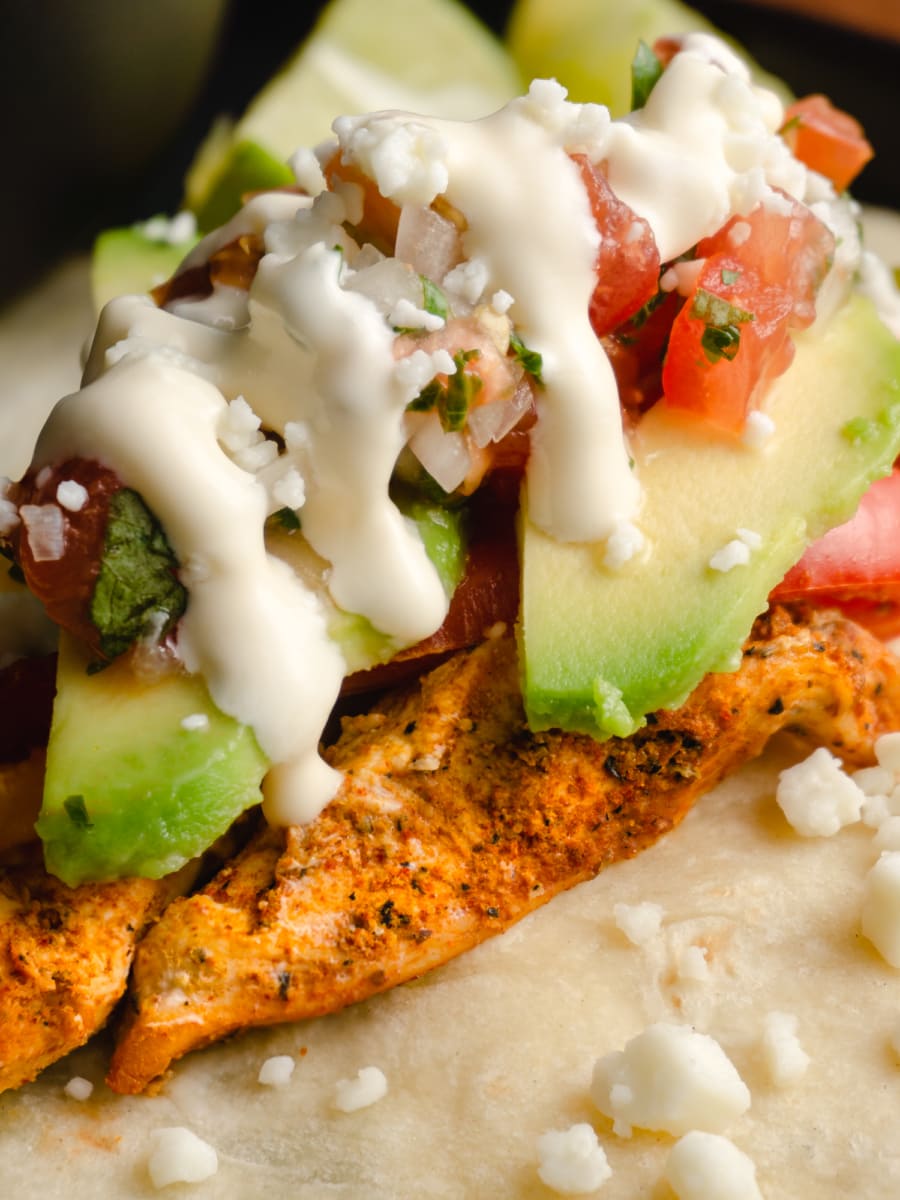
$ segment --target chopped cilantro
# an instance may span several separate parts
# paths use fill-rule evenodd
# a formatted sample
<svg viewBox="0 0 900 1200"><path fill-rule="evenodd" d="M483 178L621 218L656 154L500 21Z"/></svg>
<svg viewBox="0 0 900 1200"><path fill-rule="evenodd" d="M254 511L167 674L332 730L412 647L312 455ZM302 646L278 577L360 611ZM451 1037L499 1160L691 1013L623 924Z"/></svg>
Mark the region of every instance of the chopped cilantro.
<svg viewBox="0 0 900 1200"><path fill-rule="evenodd" d="M730 361L736 356L740 347L740 330L738 326L729 324L724 326L707 326L701 337L701 346L709 362L714 363L723 358Z"/></svg>
<svg viewBox="0 0 900 1200"><path fill-rule="evenodd" d="M667 298L669 293L665 292L660 289L628 320L627 324L634 329L638 329L642 327L653 313ZM625 335L626 340L628 335Z"/></svg>
<svg viewBox="0 0 900 1200"><path fill-rule="evenodd" d="M445 389L437 380L433 380L422 389L419 395L407 404L407 411L416 412L425 412L432 411L438 404L439 400Z"/></svg>
<svg viewBox="0 0 900 1200"><path fill-rule="evenodd" d="M448 432L458 431L464 428L468 412L473 400L483 386L481 378L464 370L466 363L481 357L480 349L459 351L452 357L457 371L448 377L446 386L433 379L416 398L407 405L407 411L422 412L437 410L443 429Z"/></svg>
<svg viewBox="0 0 900 1200"><path fill-rule="evenodd" d="M425 276L420 276L423 292L423 309L428 313L439 317L446 321L451 315L449 303L445 294L441 288Z"/></svg>
<svg viewBox="0 0 900 1200"><path fill-rule="evenodd" d="M722 268L721 273L721 279L723 284L728 285L732 285L737 282L740 276L740 271L726 268Z"/></svg>
<svg viewBox="0 0 900 1200"><path fill-rule="evenodd" d="M644 41L640 40L631 64L631 104L632 110L638 110L644 106L658 80L663 72L663 65L661 61L649 46Z"/></svg>
<svg viewBox="0 0 900 1200"><path fill-rule="evenodd" d="M515 331L511 331L509 338L509 343L513 356L529 374L533 376L538 382L542 382L542 357L539 352L529 349Z"/></svg>
<svg viewBox="0 0 900 1200"><path fill-rule="evenodd" d="M301 522L296 510L286 506L272 513L272 519L280 525L285 530L289 532L297 532L301 527Z"/></svg>
<svg viewBox="0 0 900 1200"><path fill-rule="evenodd" d="M100 649L108 659L121 654L140 638L149 635L159 636L171 629L185 610L188 595L176 576L177 562L159 523L146 507L138 493L130 489L122 489L111 498L101 563L90 605L90 618L100 637Z"/></svg>
<svg viewBox="0 0 900 1200"><path fill-rule="evenodd" d="M93 824L89 819L83 794L68 796L63 803L64 810L73 824L80 829L88 830L93 828Z"/></svg>
<svg viewBox="0 0 900 1200"><path fill-rule="evenodd" d="M731 304L723 298L701 288L697 292L692 304L690 315L703 321L706 327L701 338L701 346L709 362L716 363L722 359L733 360L740 349L740 325L755 320L754 315Z"/></svg>
<svg viewBox="0 0 900 1200"><path fill-rule="evenodd" d="M443 404L439 402L438 409L443 428L448 432L461 430L465 425L469 409L476 395L481 391L483 384L480 376L466 372L464 368L467 363L482 356L479 349L458 352L452 357L457 369L453 375L449 376Z"/></svg>

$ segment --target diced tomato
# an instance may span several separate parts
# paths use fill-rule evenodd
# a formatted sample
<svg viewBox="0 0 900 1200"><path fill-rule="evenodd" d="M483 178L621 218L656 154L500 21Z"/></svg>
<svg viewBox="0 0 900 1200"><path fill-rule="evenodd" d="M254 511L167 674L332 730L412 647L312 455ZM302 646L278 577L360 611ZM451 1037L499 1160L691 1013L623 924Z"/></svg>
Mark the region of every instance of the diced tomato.
<svg viewBox="0 0 900 1200"><path fill-rule="evenodd" d="M587 157L581 154L572 154L572 159L579 167L589 198L593 215L601 240L595 266L597 281L590 305L590 318L597 337L609 334L635 314L656 294L660 267L659 253L649 224L616 196L604 176Z"/></svg>
<svg viewBox="0 0 900 1200"><path fill-rule="evenodd" d="M663 67L667 66L675 55L682 49L683 41L683 37L677 36L666 36L655 39L652 45L653 52Z"/></svg>
<svg viewBox="0 0 900 1200"><path fill-rule="evenodd" d="M324 168L324 173L329 189L333 191L340 182L356 184L361 188L363 196L363 217L358 225L350 228L360 242L368 242L386 254L392 254L395 246L400 215L399 206L381 194L373 180L357 167L342 160L341 151L337 149Z"/></svg>
<svg viewBox="0 0 900 1200"><path fill-rule="evenodd" d="M900 469L895 468L892 474L876 481L864 495L855 515L848 521L832 529L811 545L803 556L771 594L772 601L809 600L821 606L835 606L883 637L900 636Z"/></svg>
<svg viewBox="0 0 900 1200"><path fill-rule="evenodd" d="M715 255L707 259L698 279L698 288L674 320L661 379L666 402L672 408L701 416L706 424L730 434L740 434L755 397L789 364L794 350L787 333L791 306L790 297L781 289L765 285L754 271L743 267L733 256ZM704 294L722 304L726 315L712 327L708 315L696 315ZM716 336L722 339L720 351L716 348ZM735 281L725 283L733 274Z"/></svg>
<svg viewBox="0 0 900 1200"><path fill-rule="evenodd" d="M806 207L780 192L781 203L771 207L761 203L746 217L734 216L716 233L698 244L696 258L704 258L720 253L735 255L744 266L752 268L765 283L779 286L789 293L792 301L791 327L801 329L811 324L815 316L815 297L834 256L834 234Z"/></svg>
<svg viewBox="0 0 900 1200"><path fill-rule="evenodd" d="M795 156L808 167L830 179L838 192L845 190L873 156L874 151L864 134L862 127L854 117L833 106L825 96L817 94L799 99L788 107L782 129L782 136Z"/></svg>
<svg viewBox="0 0 900 1200"><path fill-rule="evenodd" d="M787 368L794 354L790 331L807 327L815 317L815 297L833 251L833 236L809 210L785 197L782 205L757 207L748 217L732 218L717 234L701 242L696 253L703 262L691 294L673 322L662 377L664 400L673 409L699 415L708 425L733 435L741 433L747 414L773 380Z"/></svg>
<svg viewBox="0 0 900 1200"><path fill-rule="evenodd" d="M662 391L662 365L673 321L684 301L678 292L660 293L657 303L651 305L651 310L644 309L634 318L620 326L615 332L602 338L603 345L615 374L621 403L623 410L635 418L659 399Z"/></svg>
<svg viewBox="0 0 900 1200"><path fill-rule="evenodd" d="M64 534L61 556L49 558L35 555L25 522L16 529L11 538L13 553L24 575L29 590L40 600L51 619L83 641L99 654L98 632L90 619L90 604L101 561L111 496L123 487L117 474L95 461L75 459L60 464L51 471L30 472L10 492L10 498L19 505L56 506L61 514ZM60 508L56 503L56 492L60 481L73 480L86 489L89 498L78 512Z"/></svg>

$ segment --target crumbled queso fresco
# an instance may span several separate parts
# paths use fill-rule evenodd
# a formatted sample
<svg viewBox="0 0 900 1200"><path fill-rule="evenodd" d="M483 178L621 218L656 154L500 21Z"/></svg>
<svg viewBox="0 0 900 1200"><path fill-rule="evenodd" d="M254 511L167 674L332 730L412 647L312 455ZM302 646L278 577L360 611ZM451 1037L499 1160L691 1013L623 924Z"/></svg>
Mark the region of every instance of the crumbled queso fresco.
<svg viewBox="0 0 900 1200"><path fill-rule="evenodd" d="M595 1062L590 1092L595 1105L614 1121L614 1132L627 1138L634 1127L681 1135L696 1129L719 1133L750 1107L750 1093L734 1066L716 1040L689 1027L660 1022L649 1026L627 1043L623 1050L610 1053Z"/></svg>
<svg viewBox="0 0 900 1200"><path fill-rule="evenodd" d="M801 1045L797 1035L798 1020L794 1014L776 1011L767 1014L764 1021L762 1043L763 1055L772 1082L778 1087L788 1087L798 1082L805 1075L811 1059Z"/></svg>
<svg viewBox="0 0 900 1200"><path fill-rule="evenodd" d="M739 566L747 565L751 559L752 552L759 549L763 543L759 534L752 530L740 528L736 531L737 536L728 542L712 555L709 562L710 569L720 572L725 573Z"/></svg>
<svg viewBox="0 0 900 1200"><path fill-rule="evenodd" d="M356 1078L340 1080L335 1087L334 1106L343 1113L350 1113L374 1104L387 1094L388 1086L386 1076L378 1067L370 1066L359 1069Z"/></svg>
<svg viewBox="0 0 900 1200"><path fill-rule="evenodd" d="M729 1140L723 1136L695 1130L682 1137L671 1150L665 1167L665 1178L679 1200L762 1200L762 1195L757 1184L755 1165L749 1157Z"/></svg>
<svg viewBox="0 0 900 1200"><path fill-rule="evenodd" d="M781 772L776 793L776 801L793 829L803 836L832 836L845 826L854 823L860 819L864 795L857 783L843 772L840 761L824 747L819 747L805 760Z"/></svg>
<svg viewBox="0 0 900 1200"><path fill-rule="evenodd" d="M588 1123L579 1123L563 1131L548 1131L538 1139L537 1148L539 1159L538 1175L544 1184L560 1195L585 1195L595 1191L613 1175L605 1153L599 1143L595 1131Z"/></svg>
<svg viewBox="0 0 900 1200"><path fill-rule="evenodd" d="M197 1183L212 1177L218 1171L218 1157L214 1148L187 1128L178 1126L157 1129L151 1133L152 1148L148 1163L148 1169L153 1186L160 1189L175 1183Z"/></svg>
<svg viewBox="0 0 900 1200"><path fill-rule="evenodd" d="M632 905L621 902L615 904L613 912L615 923L625 936L635 945L645 945L659 933L664 913L661 906L649 901L644 901Z"/></svg>
<svg viewBox="0 0 900 1200"><path fill-rule="evenodd" d="M71 1098L80 1101L84 1101L90 1098L93 1092L94 1085L91 1081L79 1076L73 1076L66 1084L63 1090L66 1095Z"/></svg>
<svg viewBox="0 0 900 1200"><path fill-rule="evenodd" d="M862 821L876 831L872 846L881 855L866 875L860 918L862 932L889 965L900 968L900 732L881 735L875 743L876 766L859 770L850 775L845 773L839 760L823 747L816 749L807 759L781 772L776 793L776 800L792 827L803 836L832 836L844 827Z"/></svg>
<svg viewBox="0 0 900 1200"><path fill-rule="evenodd" d="M257 1080L260 1085L272 1087L285 1087L291 1080L295 1067L295 1060L290 1055L276 1055L265 1060L261 1065L258 1075Z"/></svg>

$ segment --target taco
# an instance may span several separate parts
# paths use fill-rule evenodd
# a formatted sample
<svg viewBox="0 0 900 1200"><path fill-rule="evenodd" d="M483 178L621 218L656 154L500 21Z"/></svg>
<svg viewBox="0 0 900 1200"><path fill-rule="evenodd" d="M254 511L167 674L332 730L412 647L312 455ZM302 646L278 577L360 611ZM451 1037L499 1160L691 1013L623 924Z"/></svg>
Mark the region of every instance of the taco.
<svg viewBox="0 0 900 1200"><path fill-rule="evenodd" d="M17 844L5 880L17 940L5 984L4 1069L17 1085L105 1022L137 952L133 989L108 1080L121 1092L145 1089L183 1052L244 1027L321 1015L421 974L674 826L695 798L787 726L861 764L871 762L877 738L897 726L896 664L878 641L832 612L767 606L768 595L843 603L845 578L815 576L816 549L782 582L811 539L847 516L876 475L889 487L898 446L896 301L885 272L862 248L847 184L870 152L858 128L819 99L785 110L718 39L691 35L656 44L635 112L621 122L544 81L491 117L465 125L394 112L336 121L337 143L295 158L297 187L253 196L228 224L203 239L154 297L123 297L104 309L80 389L53 409L28 470L4 495L4 539L16 570L62 631L38 828L44 866ZM33 658L8 668L9 707L33 714L43 663ZM40 779L41 735L14 725L13 781ZM390 694L328 733L331 716L390 686ZM883 632L894 601L865 592Z"/></svg>

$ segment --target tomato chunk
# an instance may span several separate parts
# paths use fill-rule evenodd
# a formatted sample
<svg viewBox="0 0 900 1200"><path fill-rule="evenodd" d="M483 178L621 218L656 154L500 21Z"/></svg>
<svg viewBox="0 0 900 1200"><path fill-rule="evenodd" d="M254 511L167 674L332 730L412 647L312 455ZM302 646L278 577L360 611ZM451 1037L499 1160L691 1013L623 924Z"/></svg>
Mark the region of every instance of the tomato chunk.
<svg viewBox="0 0 900 1200"><path fill-rule="evenodd" d="M334 190L339 183L352 183L361 188L363 197L363 217L358 226L352 227L355 236L362 242L370 243L386 254L391 255L396 242L400 213L399 205L381 194L375 182L359 168L342 160L341 151L337 149L324 167L324 173L329 189Z"/></svg>
<svg viewBox="0 0 900 1200"><path fill-rule="evenodd" d="M30 472L10 490L10 497L18 506L22 521L11 537L12 549L29 589L42 603L50 619L98 651L98 633L90 618L90 603L100 566L111 497L123 486L116 473L95 461L71 458L50 470ZM41 509L54 517L59 527L60 545L48 552L29 520L32 512L39 519L40 513ZM72 481L82 486L88 494L85 503L76 511L64 509L57 502L57 489L61 481Z"/></svg>
<svg viewBox="0 0 900 1200"><path fill-rule="evenodd" d="M749 216L732 218L718 233L700 243L696 252L702 263L690 295L673 322L662 377L664 400L671 408L697 415L712 427L733 435L742 432L748 411L758 403L769 383L787 368L794 354L790 331L807 327L815 317L815 296L828 267L834 244L832 235L809 210L784 196L770 205L759 205Z"/></svg>
<svg viewBox="0 0 900 1200"><path fill-rule="evenodd" d="M824 95L816 94L800 99L790 105L786 111L782 135L794 155L808 167L830 179L838 192L845 190L873 156L874 151L864 134L862 127L855 118L832 105Z"/></svg>
<svg viewBox="0 0 900 1200"><path fill-rule="evenodd" d="M637 316L619 327L613 334L602 337L602 341L616 378L621 405L626 415L636 419L660 398L662 390L662 366L674 318L685 301L677 292L658 293L656 300L640 311Z"/></svg>
<svg viewBox="0 0 900 1200"><path fill-rule="evenodd" d="M581 154L572 154L572 159L579 167L588 195L593 216L601 238L595 266L597 280L589 309L592 326L598 337L609 334L635 314L656 294L660 267L659 253L649 224L616 196L604 176L587 157Z"/></svg>
<svg viewBox="0 0 900 1200"><path fill-rule="evenodd" d="M771 594L771 601L810 600L821 606L835 606L882 637L900 636L900 469L895 468L892 474L876 481L864 495L854 516L848 521L832 529L811 545L803 556Z"/></svg>
<svg viewBox="0 0 900 1200"><path fill-rule="evenodd" d="M764 283L780 287L788 293L792 302L791 328L806 328L815 318L815 298L830 265L834 251L834 235L810 210L782 193L778 193L780 200L773 201L772 205L760 204L747 217L733 216L717 233L697 244L697 258L704 258L719 253L735 255L743 266L753 269Z"/></svg>

